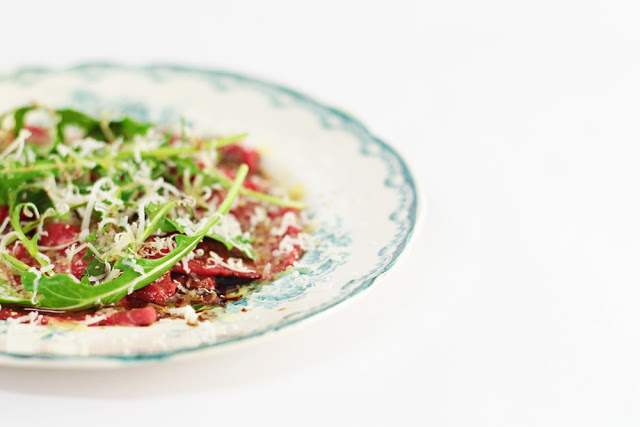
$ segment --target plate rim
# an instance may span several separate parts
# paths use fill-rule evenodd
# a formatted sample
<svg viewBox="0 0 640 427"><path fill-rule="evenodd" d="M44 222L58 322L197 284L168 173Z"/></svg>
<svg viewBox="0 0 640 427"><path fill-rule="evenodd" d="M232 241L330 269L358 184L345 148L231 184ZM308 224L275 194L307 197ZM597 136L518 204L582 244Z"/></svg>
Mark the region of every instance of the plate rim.
<svg viewBox="0 0 640 427"><path fill-rule="evenodd" d="M413 241L422 220L424 209L419 183L408 161L391 145L375 135L359 120L345 111L319 101L313 97L297 90L272 81L240 72L216 68L206 68L168 63L155 63L144 65L130 65L113 62L83 62L72 66L64 67L29 66L0 70L0 82L18 78L23 74L52 74L82 71L87 69L116 70L145 73L163 70L173 72L209 76L227 76L236 80L264 87L291 96L296 100L328 112L337 116L366 136L370 140L380 146L386 154L394 157L400 166L401 174L413 193L413 199L407 209L407 218L408 230L398 243L390 257L372 277L366 278L372 271L366 273L355 280L361 283L349 292L329 304L317 307L301 317L285 321L281 324L246 335L233 338L227 341L202 344L195 347L128 355L64 355L22 354L0 351L0 365L9 366L23 366L81 368L111 367L115 368L134 364L160 362L175 358L182 358L203 354L209 354L216 350L224 350L237 345L257 342L282 330L289 330L318 317L351 300L363 291L370 288L377 279L385 275L397 262L401 255L406 254L408 247Z"/></svg>

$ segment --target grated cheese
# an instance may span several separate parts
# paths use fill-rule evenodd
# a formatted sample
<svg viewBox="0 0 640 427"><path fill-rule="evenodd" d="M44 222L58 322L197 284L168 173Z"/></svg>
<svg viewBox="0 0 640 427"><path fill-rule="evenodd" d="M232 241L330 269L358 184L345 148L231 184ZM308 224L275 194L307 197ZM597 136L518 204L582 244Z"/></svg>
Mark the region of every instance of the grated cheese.
<svg viewBox="0 0 640 427"><path fill-rule="evenodd" d="M254 208L254 212L253 214L250 218L250 224L251 228L254 228L259 224L263 223L269 219L268 215L267 214L267 210L262 206L257 206Z"/></svg>
<svg viewBox="0 0 640 427"><path fill-rule="evenodd" d="M243 259L229 257L226 263L220 255L213 251L209 251L209 256L206 260L208 264L212 264L216 266L226 267L227 268L234 271L246 273L252 273L256 271L244 266Z"/></svg>
<svg viewBox="0 0 640 427"><path fill-rule="evenodd" d="M17 160L21 159L24 149L26 140L31 136L31 132L26 129L21 129L18 135L0 154L0 159L11 157Z"/></svg>
<svg viewBox="0 0 640 427"><path fill-rule="evenodd" d="M35 300L37 295L39 282L42 277L42 272L36 268L35 267L32 267L27 271L36 275L35 279L33 281L33 290L31 300L32 304L36 304L36 300Z"/></svg>
<svg viewBox="0 0 640 427"><path fill-rule="evenodd" d="M293 252L298 247L305 251L312 250L315 246L315 242L309 234L305 233L299 233L297 237L292 237L287 235L281 240L279 244L278 249L273 250L272 253L275 256L279 256L287 254Z"/></svg>
<svg viewBox="0 0 640 427"><path fill-rule="evenodd" d="M184 318L187 324L192 325L197 325L199 318L198 314L195 311L192 306L188 305L183 307L171 308L168 312L172 315L177 316Z"/></svg>
<svg viewBox="0 0 640 427"><path fill-rule="evenodd" d="M282 236L288 231L289 227L293 227L300 228L298 222L296 215L293 212L289 211L282 216L280 224L277 228L273 228L271 231L271 235L278 236Z"/></svg>

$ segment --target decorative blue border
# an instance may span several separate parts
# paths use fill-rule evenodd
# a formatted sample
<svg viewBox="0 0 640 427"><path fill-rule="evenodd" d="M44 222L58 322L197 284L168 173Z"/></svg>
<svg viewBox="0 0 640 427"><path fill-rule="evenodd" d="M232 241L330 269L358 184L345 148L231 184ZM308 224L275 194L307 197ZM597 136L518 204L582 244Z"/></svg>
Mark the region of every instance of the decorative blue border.
<svg viewBox="0 0 640 427"><path fill-rule="evenodd" d="M217 343L205 344L195 347L154 353L123 356L119 355L83 356L39 355L23 355L4 352L0 352L0 356L22 360L57 360L74 361L103 360L133 362L165 360L176 355L195 352L224 346L267 334L298 323L319 313L327 310L370 287L378 277L391 268L407 245L416 227L418 206L418 195L414 179L406 164L395 150L388 144L375 136L359 121L338 109L327 106L297 91L275 84L233 72L217 70L210 70L163 64L140 67L135 67L104 63L86 63L68 69L56 70L39 67L23 68L7 74L0 74L0 81L12 81L19 84L30 85L43 75L72 72L80 72L90 81L104 73L113 70L120 70L144 73L156 81L164 81L166 71L172 74L182 73L207 78L220 90L228 89L225 80L248 85L262 92L269 97L275 106L282 106L281 97L285 96L300 106L315 113L325 128L335 127L337 119L342 128L356 136L361 144L361 154L370 157L378 157L385 163L387 170L386 186L395 189L400 199L396 210L389 217L396 225L396 232L391 243L378 253L379 261L375 267L366 274L345 284L342 288L344 292L336 299L314 309L303 316L285 318L282 324L247 335Z"/></svg>

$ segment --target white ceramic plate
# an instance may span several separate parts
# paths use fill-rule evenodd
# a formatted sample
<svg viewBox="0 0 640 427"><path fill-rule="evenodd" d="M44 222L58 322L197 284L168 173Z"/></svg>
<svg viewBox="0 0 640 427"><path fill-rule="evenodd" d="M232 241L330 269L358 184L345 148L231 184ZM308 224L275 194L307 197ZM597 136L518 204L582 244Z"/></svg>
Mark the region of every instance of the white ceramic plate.
<svg viewBox="0 0 640 427"><path fill-rule="evenodd" d="M289 89L230 72L198 70L172 66L158 66L139 68L90 64L66 70L24 69L0 77L0 112L35 100L53 107L68 106L99 114L104 108L129 114L139 119L160 122L176 122L184 115L196 130L225 134L250 132L247 143L268 148L265 160L267 169L289 183L302 183L306 189L310 215L318 225L313 234L321 244L303 257L296 273L282 277L242 300L232 303L216 321L191 327L181 320L161 321L149 327L105 327L62 329L0 321L0 364L80 367L114 366L202 353L231 343L249 340L297 323L346 300L366 288L393 265L406 246L416 224L418 202L414 181L405 163L391 147L371 134L364 126L349 116Z"/></svg>

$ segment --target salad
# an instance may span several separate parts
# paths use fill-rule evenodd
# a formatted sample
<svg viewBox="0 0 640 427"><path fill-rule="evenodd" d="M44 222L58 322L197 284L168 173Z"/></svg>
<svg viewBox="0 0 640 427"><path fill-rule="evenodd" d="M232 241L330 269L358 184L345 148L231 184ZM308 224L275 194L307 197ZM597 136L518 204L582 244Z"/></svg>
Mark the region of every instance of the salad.
<svg viewBox="0 0 640 427"><path fill-rule="evenodd" d="M304 205L300 200L302 192L280 189L260 167L260 153L239 144L246 134L217 138L194 135L184 120L173 130L125 117L93 116L71 109L53 109L31 104L0 115L0 320L41 324L75 323L91 326L126 325L145 326L164 318L183 318L190 324L214 318L217 309L227 301L239 298L254 285L267 282L296 264L304 252L315 245L305 231Z"/></svg>

